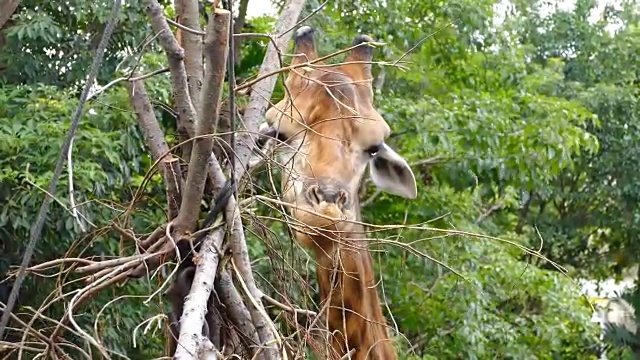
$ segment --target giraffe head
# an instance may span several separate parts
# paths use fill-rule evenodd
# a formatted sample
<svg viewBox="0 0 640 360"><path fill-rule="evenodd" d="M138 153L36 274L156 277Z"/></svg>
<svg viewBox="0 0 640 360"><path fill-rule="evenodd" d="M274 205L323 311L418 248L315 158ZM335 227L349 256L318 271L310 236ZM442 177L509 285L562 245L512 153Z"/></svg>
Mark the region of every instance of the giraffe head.
<svg viewBox="0 0 640 360"><path fill-rule="evenodd" d="M384 142L390 134L390 127L373 105L371 62L373 54L372 39L364 35L355 36L353 45L344 62L338 66L328 65L321 61L305 66L291 69L285 81L286 96L266 112L266 123L262 124L260 131L285 141L277 151L283 170L282 186L284 200L295 205L291 210L293 216L306 225L319 226L326 221L303 214L305 209L331 216L353 220L359 217L358 189L368 166L372 182L383 191L406 198L412 199L416 197L417 191L414 174L405 159ZM319 59L314 40L314 29L305 25L296 31L294 38L294 55L292 66Z"/></svg>

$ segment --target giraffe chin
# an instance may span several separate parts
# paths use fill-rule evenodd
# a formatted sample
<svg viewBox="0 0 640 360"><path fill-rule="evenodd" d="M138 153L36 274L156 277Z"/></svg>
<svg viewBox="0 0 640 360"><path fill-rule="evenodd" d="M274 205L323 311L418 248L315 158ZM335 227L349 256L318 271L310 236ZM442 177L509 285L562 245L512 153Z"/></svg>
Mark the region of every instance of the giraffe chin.
<svg viewBox="0 0 640 360"><path fill-rule="evenodd" d="M310 227L316 227L334 231L344 231L350 217L348 211L343 211L337 204L331 203L323 202L312 206L296 209L293 215L296 219Z"/></svg>
<svg viewBox="0 0 640 360"><path fill-rule="evenodd" d="M323 239L327 240L332 237L337 233L349 231L351 218L348 211L341 210L339 206L333 203L322 202L316 205L294 210L292 214L295 218L298 224L296 233L296 237L305 247L312 248L320 247L325 248Z"/></svg>

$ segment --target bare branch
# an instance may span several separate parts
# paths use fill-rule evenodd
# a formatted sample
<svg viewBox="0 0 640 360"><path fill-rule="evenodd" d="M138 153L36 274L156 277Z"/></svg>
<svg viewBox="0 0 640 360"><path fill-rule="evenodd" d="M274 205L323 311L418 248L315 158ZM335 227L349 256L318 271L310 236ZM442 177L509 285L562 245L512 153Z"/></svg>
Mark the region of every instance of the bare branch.
<svg viewBox="0 0 640 360"><path fill-rule="evenodd" d="M150 151L154 161L161 159L161 172L167 191L167 198L169 210L169 219L174 219L177 215L181 199L182 179L178 159L173 156L165 140L164 134L156 118L150 101L143 82L139 81L127 82L131 104L138 118L139 124L143 134L145 142Z"/></svg>
<svg viewBox="0 0 640 360"><path fill-rule="evenodd" d="M164 69L159 69L147 74L135 77L130 77L133 76L133 71L129 76L125 77L121 77L116 79L101 87L94 92L90 93L87 100L89 101L94 99L99 95L105 92L113 86L119 83L124 81L128 81L132 82L134 81L143 80L150 77L167 72L169 72L169 68L162 68Z"/></svg>
<svg viewBox="0 0 640 360"><path fill-rule="evenodd" d="M273 333L267 323L270 319L264 316L265 311L261 301L262 293L257 287L255 281L252 271L242 222L240 215L239 207L234 196L229 199L226 210L226 214L227 223L230 228L231 236L231 247L234 259L242 278L241 280L246 284L249 294L254 300L250 302L254 305L249 307L251 318L256 329L262 346L267 347L264 351L265 359L281 359L275 346L275 337L279 335ZM224 183L226 180L218 161L212 156L211 164L216 179L216 183Z"/></svg>
<svg viewBox="0 0 640 360"><path fill-rule="evenodd" d="M242 33L244 27L245 21L248 5L249 0L240 0L237 18L234 24L233 29L233 33L236 34ZM235 65L239 64L241 60L241 56L240 53L242 41L242 37L235 40L233 48L234 56L233 60Z"/></svg>
<svg viewBox="0 0 640 360"><path fill-rule="evenodd" d="M178 127L185 129L188 134L194 134L195 130L196 112L188 92L188 86L187 75L184 60L185 56L184 52L173 35L163 15L163 10L159 3L155 0L145 0L145 11L150 18L152 27L158 36L159 41L167 56L171 76L172 86L174 93L174 98L179 119Z"/></svg>
<svg viewBox="0 0 640 360"><path fill-rule="evenodd" d="M204 36L205 32L200 30L192 29L188 27L170 19L166 18L166 21L170 24L180 29L188 32L192 34L195 34L200 36Z"/></svg>
<svg viewBox="0 0 640 360"><path fill-rule="evenodd" d="M178 360L187 359L197 359L196 354L201 353L204 349L207 339L203 337L200 331L203 327L207 310L207 302L214 286L214 278L221 255L217 250L221 248L224 237L225 227L220 227L207 236L203 242L198 258L199 262L196 268L191 288L184 304L183 311L180 321L180 333L174 359Z"/></svg>
<svg viewBox="0 0 640 360"><path fill-rule="evenodd" d="M280 309L291 313L298 314L302 314L308 316L314 317L317 316L317 313L313 311L299 308L295 308L282 303L275 299L265 294L264 296L263 294L263 299Z"/></svg>
<svg viewBox="0 0 640 360"><path fill-rule="evenodd" d="M225 213L227 224L230 228L231 238L231 247L234 260L242 277L242 281L246 284L250 296L253 298L251 302L254 306L249 306L249 311L254 325L258 333L261 345L266 348L263 352L266 360L281 358L275 346L275 339L278 335L273 333L267 323L270 319L264 316L265 311L261 301L262 292L257 288L251 267L239 207L236 201L235 196L231 196L228 202ZM210 158L209 165L214 179L214 183L221 184L226 183L226 178L216 158L212 155Z"/></svg>
<svg viewBox="0 0 640 360"><path fill-rule="evenodd" d="M18 0L4 0L0 5L0 29L3 29L2 28L15 11L20 3L22 1Z"/></svg>
<svg viewBox="0 0 640 360"><path fill-rule="evenodd" d="M198 35L187 32L181 32L180 43L185 52L185 57L184 61L187 76L188 88L193 105L195 109L199 109L200 98L200 94L203 83L203 76L204 70L203 68L202 37ZM200 18L198 4L198 0L178 0L174 2L178 19L178 23L190 29L201 29L199 20Z"/></svg>
<svg viewBox="0 0 640 360"><path fill-rule="evenodd" d="M151 153L153 160L156 161L165 156L171 156L169 148L165 139L164 134L156 118L150 101L144 85L142 81L136 81L132 82L127 82L127 87L133 109L137 116L140 128L143 134L145 142Z"/></svg>
<svg viewBox="0 0 640 360"><path fill-rule="evenodd" d="M227 315L233 324L238 328L242 335L241 338L249 351L251 356L254 356L256 350L255 346L259 345L259 339L255 328L251 320L251 316L244 303L240 295L234 285L231 277L227 271L223 270L217 275L215 283L215 289L219 296L221 303L225 306Z"/></svg>
<svg viewBox="0 0 640 360"><path fill-rule="evenodd" d="M211 156L213 148L213 139L210 135L214 133L218 123L228 52L228 42L230 27L230 16L229 11L222 9L216 9L209 22L205 41L206 65L205 84L202 92L201 107L196 132L197 137L194 141L189 167L186 185L179 214L176 220L176 231L181 232L194 230L198 218L207 175L207 164Z"/></svg>
<svg viewBox="0 0 640 360"><path fill-rule="evenodd" d="M217 126L220 110L223 86L229 48L228 42L231 30L231 15L228 10L216 9L208 24L204 45L206 57L205 85L202 92L201 105L196 130L196 138L193 145L187 179L187 185L176 222L177 234L195 230L207 176L207 164L213 151L213 138L205 135L213 134ZM196 354L207 353L207 358L218 358L219 353L213 344L199 332L205 321L208 300L214 285L214 280L220 255L216 249L221 248L225 228L220 228L206 238L199 254L196 271L189 294L186 299L180 321L180 334L175 355L175 359L195 359Z"/></svg>
<svg viewBox="0 0 640 360"><path fill-rule="evenodd" d="M182 195L182 188L183 184L179 160L173 156L171 159L165 159L162 163L162 168L163 168L166 191L168 206L168 214L169 219L174 219L178 215L180 207Z"/></svg>
<svg viewBox="0 0 640 360"><path fill-rule="evenodd" d="M252 133L256 133L268 106L277 80L277 76L271 76L263 80L255 85L252 90L249 102L245 110L244 117L244 125L248 132L238 136L237 157L236 165L234 170L235 178L239 182L246 171L255 143ZM267 48L265 56L259 72L258 77L275 71L281 67L279 55L281 49L286 48L292 36L291 32L283 33L294 25L299 17L306 0L288 0L285 5L276 23L276 28L274 32L282 35L275 40L275 44L270 42Z"/></svg>

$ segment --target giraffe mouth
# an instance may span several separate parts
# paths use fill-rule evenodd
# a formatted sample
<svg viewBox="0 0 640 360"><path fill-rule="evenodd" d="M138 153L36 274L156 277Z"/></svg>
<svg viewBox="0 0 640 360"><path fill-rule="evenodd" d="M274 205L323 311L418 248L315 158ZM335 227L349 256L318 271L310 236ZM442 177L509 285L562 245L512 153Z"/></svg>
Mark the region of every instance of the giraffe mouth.
<svg viewBox="0 0 640 360"><path fill-rule="evenodd" d="M322 178L303 181L302 186L299 187L291 208L291 215L299 222L305 226L323 228L327 230L342 230L349 221L355 220L352 198L350 192L340 183L331 179Z"/></svg>

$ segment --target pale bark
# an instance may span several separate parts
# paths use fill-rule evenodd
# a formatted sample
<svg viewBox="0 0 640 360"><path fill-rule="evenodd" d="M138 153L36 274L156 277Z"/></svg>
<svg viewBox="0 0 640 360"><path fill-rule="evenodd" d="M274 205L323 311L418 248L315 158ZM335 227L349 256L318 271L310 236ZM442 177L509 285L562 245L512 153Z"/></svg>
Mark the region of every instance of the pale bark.
<svg viewBox="0 0 640 360"><path fill-rule="evenodd" d="M188 87L189 92L194 108L199 110L201 87L202 89L204 72L203 63L203 45L201 36L187 31L181 31L181 45L185 52L185 60L184 60L187 77ZM195 30L201 30L200 23L200 16L198 4L198 0L176 0L176 10L180 24Z"/></svg>
<svg viewBox="0 0 640 360"><path fill-rule="evenodd" d="M178 114L179 120L178 127L183 127L191 137L195 132L196 111L191 100L189 93L186 69L184 64L185 54L172 32L164 17L163 10L159 3L155 0L144 0L145 10L150 19L153 31L158 34L158 39L162 47L166 54L168 60L174 97L176 111Z"/></svg>
<svg viewBox="0 0 640 360"><path fill-rule="evenodd" d="M220 227L207 236L203 242L199 255L199 262L195 272L191 288L188 295L185 299L182 315L180 319L180 333L174 359L179 360L191 360L207 358L216 359L221 358L217 349L213 348L213 344L201 334L207 311L207 302L214 286L214 280L221 254L215 249L220 249L224 238L225 228Z"/></svg>
<svg viewBox="0 0 640 360"><path fill-rule="evenodd" d="M254 347L259 341L256 330L252 323L251 316L244 303L241 296L235 287L231 277L227 271L223 270L217 276L215 284L215 289L219 296L221 303L224 304L227 314L232 323L236 326L242 335L240 338L249 350L252 357L256 351Z"/></svg>
<svg viewBox="0 0 640 360"><path fill-rule="evenodd" d="M278 335L272 331L270 325L271 319L265 316L266 313L261 300L262 294L255 284L255 279L252 271L238 205L234 196L229 199L225 214L227 221L228 228L231 233L231 247L234 261L242 277L242 281L246 284L249 294L254 300L249 302L258 306L248 306L252 321L255 326L261 344L264 349L262 352L264 356L265 360L277 359L281 359L275 339ZM226 178L218 161L211 155L209 164L215 179L215 183L226 183Z"/></svg>

